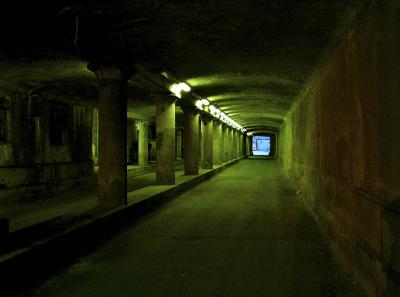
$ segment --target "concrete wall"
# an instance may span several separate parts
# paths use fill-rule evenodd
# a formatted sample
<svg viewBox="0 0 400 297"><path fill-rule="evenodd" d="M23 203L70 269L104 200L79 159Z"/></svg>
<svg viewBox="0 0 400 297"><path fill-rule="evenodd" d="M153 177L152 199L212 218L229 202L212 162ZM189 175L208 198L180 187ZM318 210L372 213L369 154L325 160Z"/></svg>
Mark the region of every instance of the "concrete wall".
<svg viewBox="0 0 400 297"><path fill-rule="evenodd" d="M279 135L280 159L295 185L325 231L340 262L346 270L354 276L369 296L400 296L400 91L400 1L390 0L382 0L375 3L346 36L342 44L330 53L288 115L287 121L282 127Z"/></svg>
<svg viewBox="0 0 400 297"><path fill-rule="evenodd" d="M7 100L8 104L7 139L0 144L0 199L8 198L15 199L58 190L74 185L86 183L93 180L92 143L92 119L93 109L91 105L83 102L69 103L42 96L32 96L30 99L27 93L0 93L0 97Z"/></svg>

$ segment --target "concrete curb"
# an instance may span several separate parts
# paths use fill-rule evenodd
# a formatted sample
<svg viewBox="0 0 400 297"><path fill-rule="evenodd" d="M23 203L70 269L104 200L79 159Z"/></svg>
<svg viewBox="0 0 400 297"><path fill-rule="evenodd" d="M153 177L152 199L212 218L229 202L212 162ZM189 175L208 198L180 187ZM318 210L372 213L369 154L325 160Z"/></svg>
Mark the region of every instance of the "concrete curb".
<svg viewBox="0 0 400 297"><path fill-rule="evenodd" d="M50 236L48 238L31 243L25 247L17 249L0 256L0 278L2 285L0 289L1 296L11 296L22 291L27 290L48 276L55 272L59 271L70 263L76 258L85 254L102 242L110 238L115 233L125 224L132 223L138 220L148 213L164 204L173 198L201 183L234 164L247 156L244 156L209 171L149 197L136 203L132 203L120 208L94 214L80 219L75 225ZM28 232L23 232L29 238L33 238Z"/></svg>

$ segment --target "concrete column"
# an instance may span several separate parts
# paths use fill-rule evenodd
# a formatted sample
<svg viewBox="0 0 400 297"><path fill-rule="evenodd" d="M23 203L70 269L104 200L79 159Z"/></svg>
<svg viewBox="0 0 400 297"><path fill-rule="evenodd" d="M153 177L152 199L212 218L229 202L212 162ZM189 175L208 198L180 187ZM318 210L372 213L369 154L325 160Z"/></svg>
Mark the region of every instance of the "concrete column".
<svg viewBox="0 0 400 297"><path fill-rule="evenodd" d="M252 143L253 139L252 136L249 136L249 154L252 155Z"/></svg>
<svg viewBox="0 0 400 297"><path fill-rule="evenodd" d="M175 184L175 98L164 94L159 94L154 96L156 105L156 138L157 152L156 175L156 183L162 185L166 185Z"/></svg>
<svg viewBox="0 0 400 297"><path fill-rule="evenodd" d="M222 131L222 126L220 121L214 118L213 123L213 164L216 165L221 165L222 162L221 157L221 149L222 143L221 139Z"/></svg>
<svg viewBox="0 0 400 297"><path fill-rule="evenodd" d="M245 134L243 134L243 155L246 156L247 154L247 142L248 144L247 135Z"/></svg>
<svg viewBox="0 0 400 297"><path fill-rule="evenodd" d="M203 114L201 118L202 122L202 168L207 169L212 169L213 167L213 121L211 116L204 114Z"/></svg>
<svg viewBox="0 0 400 297"><path fill-rule="evenodd" d="M249 155L250 153L250 137L246 135L245 134L246 146L246 155Z"/></svg>
<svg viewBox="0 0 400 297"><path fill-rule="evenodd" d="M240 156L241 158L244 154L243 149L244 148L243 141L244 143L243 133L241 132L239 132L239 146Z"/></svg>
<svg viewBox="0 0 400 297"><path fill-rule="evenodd" d="M243 134L244 133L240 132L239 133L240 147L239 145L240 151L239 149L240 153L240 157L244 156L244 149L243 151L244 145L244 141Z"/></svg>
<svg viewBox="0 0 400 297"><path fill-rule="evenodd" d="M251 148L250 136L247 136L246 139L247 143L246 141L246 153L248 156L249 154L250 156Z"/></svg>
<svg viewBox="0 0 400 297"><path fill-rule="evenodd" d="M199 152L198 156L200 162L202 159L202 140L203 134L201 122L201 116L199 116L199 131L198 148L198 154Z"/></svg>
<svg viewBox="0 0 400 297"><path fill-rule="evenodd" d="M237 131L237 156L238 158L241 157L242 153L241 152L241 132L239 131Z"/></svg>
<svg viewBox="0 0 400 297"><path fill-rule="evenodd" d="M127 163L129 164L133 163L134 159L134 150L136 149L135 145L136 137L136 132L137 132L135 120L128 118L127 121Z"/></svg>
<svg viewBox="0 0 400 297"><path fill-rule="evenodd" d="M146 121L139 121L138 124L139 133L138 142L138 165L141 166L148 166L148 143L149 145L148 136L148 130L149 132L148 126L148 122Z"/></svg>
<svg viewBox="0 0 400 297"><path fill-rule="evenodd" d="M40 117L33 117L32 119L34 120L35 126L35 152L34 154L35 158L35 163L39 163L43 162L42 154L41 135L41 130Z"/></svg>
<svg viewBox="0 0 400 297"><path fill-rule="evenodd" d="M99 67L91 67L97 77L99 88L99 100L98 104L99 124L99 147L98 151L99 171L99 186L98 197L99 205L104 208L121 206L127 204L127 162L126 164L127 148L127 82L119 68L111 66L103 66Z"/></svg>
<svg viewBox="0 0 400 297"><path fill-rule="evenodd" d="M239 131L237 131L237 156L238 158L242 156L241 149L241 132Z"/></svg>
<svg viewBox="0 0 400 297"><path fill-rule="evenodd" d="M246 140L246 136L247 138L246 134L242 134L242 155L245 156L247 155L246 150L247 152L246 145L247 141Z"/></svg>
<svg viewBox="0 0 400 297"><path fill-rule="evenodd" d="M250 136L249 135L248 140L249 144L248 145L249 151L248 149L248 154L251 155L252 153L252 137Z"/></svg>
<svg viewBox="0 0 400 297"><path fill-rule="evenodd" d="M232 127L231 132L231 137L230 142L231 150L230 154L231 158L232 161L234 158L234 131Z"/></svg>
<svg viewBox="0 0 400 297"><path fill-rule="evenodd" d="M237 144L238 146L237 133L236 129L233 129L233 140L232 144L233 148L233 159L236 159L237 157L238 151Z"/></svg>
<svg viewBox="0 0 400 297"><path fill-rule="evenodd" d="M181 160L182 156L182 132L178 127L176 130L176 158L177 160Z"/></svg>
<svg viewBox="0 0 400 297"><path fill-rule="evenodd" d="M223 163L227 162L226 153L226 145L227 129L225 124L221 124L221 160Z"/></svg>
<svg viewBox="0 0 400 297"><path fill-rule="evenodd" d="M231 130L229 126L226 126L226 146L225 151L226 160L227 162L231 160Z"/></svg>
<svg viewBox="0 0 400 297"><path fill-rule="evenodd" d="M185 131L184 136L184 161L185 175L199 175L199 116L198 111L192 108L184 108L184 127Z"/></svg>
<svg viewBox="0 0 400 297"><path fill-rule="evenodd" d="M235 131L236 143L235 142L236 146L236 158L240 157L239 156L239 133L236 129Z"/></svg>
<svg viewBox="0 0 400 297"><path fill-rule="evenodd" d="M233 159L233 131L231 127L226 128L228 129L228 135L228 152L227 156L228 154L228 159L229 161Z"/></svg>
<svg viewBox="0 0 400 297"><path fill-rule="evenodd" d="M242 134L239 130L237 133L238 137L238 157L241 157L242 155L242 149L241 151L242 147Z"/></svg>

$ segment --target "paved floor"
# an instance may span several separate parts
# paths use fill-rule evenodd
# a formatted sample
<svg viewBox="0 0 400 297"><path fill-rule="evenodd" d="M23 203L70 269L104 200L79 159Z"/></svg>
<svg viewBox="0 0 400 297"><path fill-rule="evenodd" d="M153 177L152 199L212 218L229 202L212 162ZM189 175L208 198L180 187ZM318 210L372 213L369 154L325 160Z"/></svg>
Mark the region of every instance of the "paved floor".
<svg viewBox="0 0 400 297"><path fill-rule="evenodd" d="M97 206L97 183L94 184L64 191L45 195L39 197L14 200L16 199L3 200L0 204L0 217L9 219L10 223L10 231L14 231L61 216L75 216L89 211ZM128 165L127 169L128 175L127 184L127 190L130 192L155 184L155 164L150 164L150 166L145 168L141 166ZM176 166L177 174L181 174L182 168L182 162L177 162ZM95 170L97 173L97 166Z"/></svg>
<svg viewBox="0 0 400 297"><path fill-rule="evenodd" d="M81 258L64 271L50 278L25 296L78 296L115 297L121 296L152 297L177 296L194 297L233 297L237 296L252 297L262 296L267 297L294 296L314 297L325 296L352 296L352 290L336 270L326 242L322 239L315 223L305 209L299 196L295 196L287 186L287 181L274 161L263 160L244 160L180 196L137 223L124 229L90 254Z"/></svg>

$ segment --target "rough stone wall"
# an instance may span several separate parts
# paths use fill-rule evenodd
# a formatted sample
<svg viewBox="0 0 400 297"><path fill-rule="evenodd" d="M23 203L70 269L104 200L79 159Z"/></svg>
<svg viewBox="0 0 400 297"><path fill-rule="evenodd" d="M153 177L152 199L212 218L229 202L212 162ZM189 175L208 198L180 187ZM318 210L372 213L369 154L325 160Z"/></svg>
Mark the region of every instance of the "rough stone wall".
<svg viewBox="0 0 400 297"><path fill-rule="evenodd" d="M0 93L1 98L7 98L9 104L7 128L8 132L7 140L0 144L0 199L16 199L59 190L74 185L86 183L92 180L93 171L92 152L92 105L84 102L72 103L54 100L50 98L35 96L30 99L27 93Z"/></svg>
<svg viewBox="0 0 400 297"><path fill-rule="evenodd" d="M295 184L329 238L337 258L344 268L356 278L369 296L400 296L400 91L400 2L396 0L383 0L376 2L348 34L342 44L333 51L318 70L305 91L291 110L279 134L280 160Z"/></svg>

